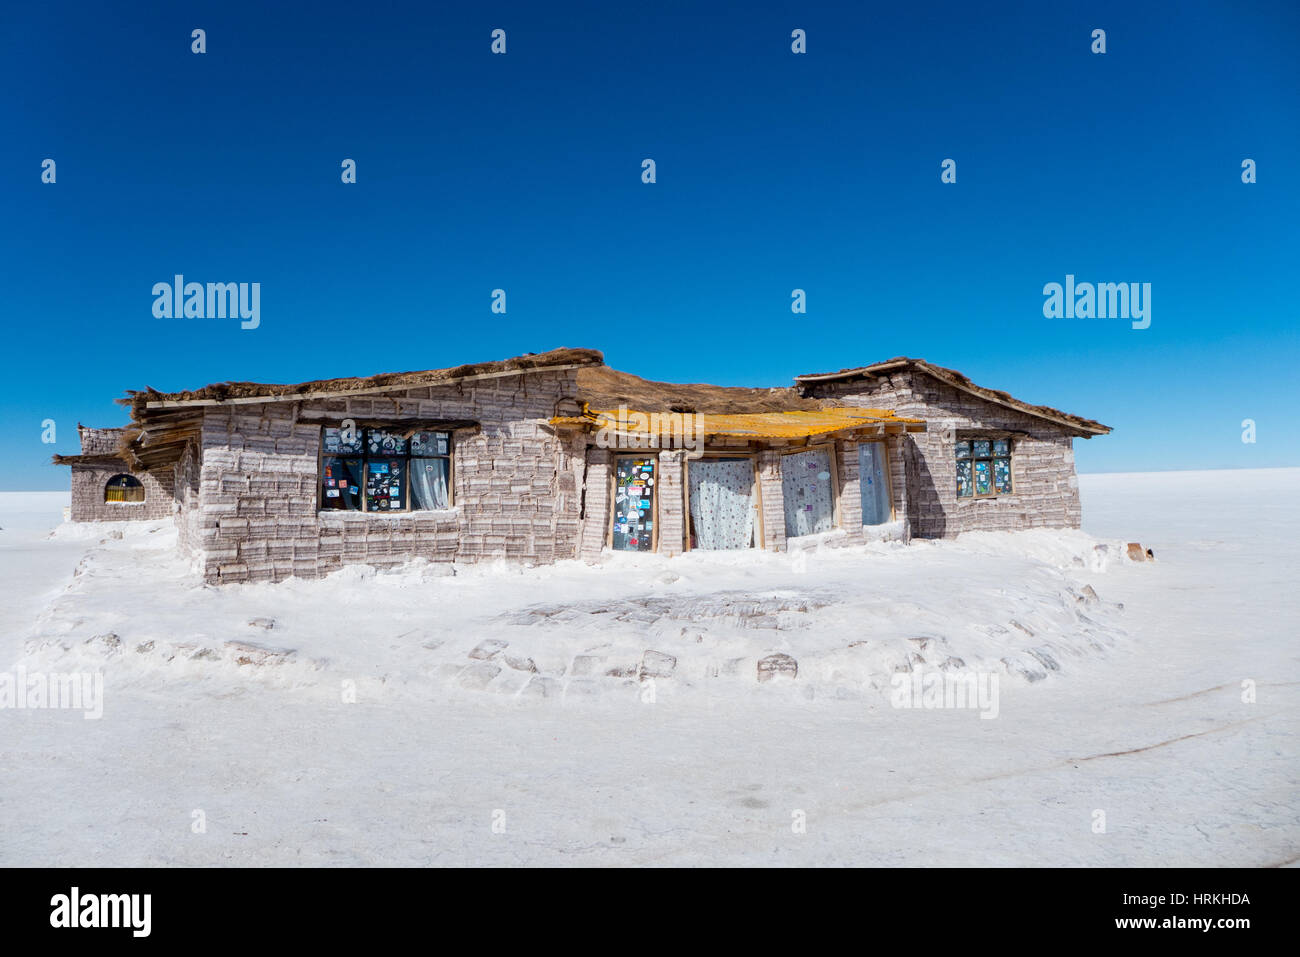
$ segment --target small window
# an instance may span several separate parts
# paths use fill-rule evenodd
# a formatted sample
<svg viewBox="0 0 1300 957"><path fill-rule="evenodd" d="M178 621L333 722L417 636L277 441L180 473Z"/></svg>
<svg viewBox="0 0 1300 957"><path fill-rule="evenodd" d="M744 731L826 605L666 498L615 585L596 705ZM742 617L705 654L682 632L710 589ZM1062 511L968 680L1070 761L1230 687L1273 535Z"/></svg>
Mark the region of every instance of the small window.
<svg viewBox="0 0 1300 957"><path fill-rule="evenodd" d="M1012 493L1011 460L1011 443L1009 439L974 439L957 441L955 448L957 498L983 498Z"/></svg>
<svg viewBox="0 0 1300 957"><path fill-rule="evenodd" d="M141 482L133 476L125 474L120 474L112 477L105 485L104 499L105 503L141 503L145 501L145 490Z"/></svg>
<svg viewBox="0 0 1300 957"><path fill-rule="evenodd" d="M343 510L387 513L448 508L450 504L451 456L451 436L448 432L422 431L408 435L383 429L349 430L325 428L322 440L320 506L321 510Z"/></svg>
<svg viewBox="0 0 1300 957"><path fill-rule="evenodd" d="M364 450L364 442L361 430L353 429L325 428L323 436L323 446L325 454L361 454Z"/></svg>
<svg viewBox="0 0 1300 957"><path fill-rule="evenodd" d="M372 456L388 456L407 453L408 445L407 439L399 434L376 429L366 431L366 452Z"/></svg>

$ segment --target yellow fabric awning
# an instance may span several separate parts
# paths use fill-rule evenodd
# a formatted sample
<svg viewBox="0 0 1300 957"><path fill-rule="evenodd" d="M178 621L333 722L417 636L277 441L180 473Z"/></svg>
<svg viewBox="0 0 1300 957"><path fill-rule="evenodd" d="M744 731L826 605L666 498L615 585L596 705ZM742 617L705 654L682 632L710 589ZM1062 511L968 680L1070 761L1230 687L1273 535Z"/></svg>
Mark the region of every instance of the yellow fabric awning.
<svg viewBox="0 0 1300 957"><path fill-rule="evenodd" d="M560 428L608 429L619 434L648 436L674 432L747 438L802 438L873 426L896 426L891 431L926 431L923 419L899 417L891 410L838 407L815 410L730 414L663 413L624 409L614 410L587 410L583 415L553 417L549 423Z"/></svg>

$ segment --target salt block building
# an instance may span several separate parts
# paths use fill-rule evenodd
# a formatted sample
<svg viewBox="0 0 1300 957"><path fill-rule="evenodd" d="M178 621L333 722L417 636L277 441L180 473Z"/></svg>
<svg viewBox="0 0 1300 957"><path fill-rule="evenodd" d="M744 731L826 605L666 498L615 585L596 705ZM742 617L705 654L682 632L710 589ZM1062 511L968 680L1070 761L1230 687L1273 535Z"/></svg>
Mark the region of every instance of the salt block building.
<svg viewBox="0 0 1300 957"><path fill-rule="evenodd" d="M1096 422L974 385L959 373L912 358L797 378L793 386L762 389L654 382L609 368L595 349L560 349L506 360L418 372L284 384L226 382L180 393L129 391L130 424L121 429L81 429L82 454L54 458L72 469L73 521L174 517L180 544L210 582L278 581L292 576L317 577L350 564L395 565L418 557L441 562L504 559L536 564L626 551L675 555L690 550L787 549L913 537L950 537L966 530L1079 526L1080 508L1071 442L1110 431Z"/></svg>
<svg viewBox="0 0 1300 957"><path fill-rule="evenodd" d="M120 428L91 428L78 424L81 454L53 456L54 464L71 466L71 488L70 517L72 521L111 521L167 518L173 514L172 473L166 469L158 472L134 471L121 451L125 430Z"/></svg>
<svg viewBox="0 0 1300 957"><path fill-rule="evenodd" d="M1048 407L1025 403L1002 391L977 386L961 373L917 359L900 357L873 365L829 373L800 375L795 379L798 392L835 405L881 407L925 420L927 429L904 445L909 533L920 537L947 538L968 530L1009 530L1039 527L1080 527L1081 511L1072 440L1110 433L1109 426Z"/></svg>

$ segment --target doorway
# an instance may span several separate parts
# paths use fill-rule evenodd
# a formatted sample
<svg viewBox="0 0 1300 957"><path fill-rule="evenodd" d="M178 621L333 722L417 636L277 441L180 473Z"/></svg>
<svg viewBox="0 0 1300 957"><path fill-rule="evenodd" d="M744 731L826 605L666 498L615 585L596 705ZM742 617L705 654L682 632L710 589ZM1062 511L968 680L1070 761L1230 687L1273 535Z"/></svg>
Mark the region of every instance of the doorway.
<svg viewBox="0 0 1300 957"><path fill-rule="evenodd" d="M826 446L784 454L781 459L781 471L786 533L789 538L829 531L835 526L834 498L834 472L831 451Z"/></svg>
<svg viewBox="0 0 1300 957"><path fill-rule="evenodd" d="M862 520L862 525L880 525L890 522L892 517L886 461L885 442L860 442L858 450Z"/></svg>
<svg viewBox="0 0 1300 957"><path fill-rule="evenodd" d="M657 498L656 492L657 460L650 456L620 456L615 459L613 526L609 543L613 550L644 552L654 551L657 544L656 514Z"/></svg>
<svg viewBox="0 0 1300 957"><path fill-rule="evenodd" d="M686 462L688 503L688 548L706 550L734 550L755 547L757 532L755 525L755 496L756 474L754 458L747 456L708 456Z"/></svg>

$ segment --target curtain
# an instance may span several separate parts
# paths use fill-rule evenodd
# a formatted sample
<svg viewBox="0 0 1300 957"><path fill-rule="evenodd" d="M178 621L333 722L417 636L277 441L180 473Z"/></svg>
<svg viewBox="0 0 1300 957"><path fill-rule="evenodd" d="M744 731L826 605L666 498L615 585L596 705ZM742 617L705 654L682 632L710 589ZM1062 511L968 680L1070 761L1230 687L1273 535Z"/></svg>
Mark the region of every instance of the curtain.
<svg viewBox="0 0 1300 957"><path fill-rule="evenodd" d="M728 550L750 548L753 541L753 521L752 495L754 479L752 462L748 459L700 459L690 461L688 466L690 511L695 537L694 547L706 550Z"/></svg>
<svg viewBox="0 0 1300 957"><path fill-rule="evenodd" d="M781 469L786 531L787 538L829 531L833 526L833 507L829 452L825 449L813 449L781 456Z"/></svg>
<svg viewBox="0 0 1300 957"><path fill-rule="evenodd" d="M858 445L862 516L862 525L878 525L888 523L890 515L890 509L887 496L888 488L884 472L884 444L876 442L865 442Z"/></svg>
<svg viewBox="0 0 1300 957"><path fill-rule="evenodd" d="M327 456L322 459L321 497L320 508L324 510L362 510L362 488L363 476L361 459Z"/></svg>
<svg viewBox="0 0 1300 957"><path fill-rule="evenodd" d="M448 492L447 485L449 460L444 458L415 458L411 460L410 489L414 507L423 510L448 508Z"/></svg>

